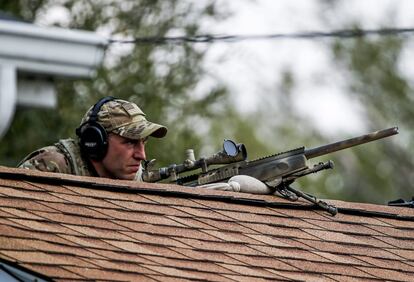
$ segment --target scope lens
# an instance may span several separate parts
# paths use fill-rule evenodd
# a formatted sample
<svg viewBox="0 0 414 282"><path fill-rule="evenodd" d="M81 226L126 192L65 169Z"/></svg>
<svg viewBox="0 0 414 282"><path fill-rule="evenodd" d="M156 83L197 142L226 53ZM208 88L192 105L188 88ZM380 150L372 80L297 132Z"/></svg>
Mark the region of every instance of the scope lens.
<svg viewBox="0 0 414 282"><path fill-rule="evenodd" d="M224 140L223 147L224 151L228 156L232 156L232 157L237 155L238 153L238 149L236 143L231 140Z"/></svg>

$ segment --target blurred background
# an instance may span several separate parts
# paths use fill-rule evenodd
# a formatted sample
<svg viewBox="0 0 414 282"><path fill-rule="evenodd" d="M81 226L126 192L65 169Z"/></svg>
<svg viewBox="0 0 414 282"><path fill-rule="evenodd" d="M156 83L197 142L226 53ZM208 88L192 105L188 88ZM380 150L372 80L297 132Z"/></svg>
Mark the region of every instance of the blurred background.
<svg viewBox="0 0 414 282"><path fill-rule="evenodd" d="M292 34L299 32L393 28L414 28L414 11L412 1L394 0L359 1L341 0L286 0L192 1L188 0L172 1L139 0L131 1L107 0L2 0L0 4L0 11L14 20L22 20L37 26L89 31L103 38L119 40L106 45L102 63L92 77L55 78L51 79L56 91L56 106L52 108L38 108L22 104L17 106L11 123L0 140L0 166L16 166L22 158L35 149L51 144L62 138L75 137L74 131L86 110L101 97L110 95L136 102L144 111L149 119L167 126L169 130L166 138L149 142L147 146L147 158L157 159L160 166L183 162L185 149L194 148L197 157L210 155L220 150L224 139L231 139L246 144L249 160L304 146L311 148L397 125L400 131L398 135L335 153L311 161L316 162L331 159L335 162L335 170L308 176L296 182L296 187L322 198L382 204L400 198L410 200L414 195L412 185L414 181L413 138L412 122L414 118L413 99L413 33L343 37L329 37L254 39L198 43L180 42L165 44L154 42L122 42L138 38L206 35L246 35ZM76 54L67 54L68 58Z"/></svg>

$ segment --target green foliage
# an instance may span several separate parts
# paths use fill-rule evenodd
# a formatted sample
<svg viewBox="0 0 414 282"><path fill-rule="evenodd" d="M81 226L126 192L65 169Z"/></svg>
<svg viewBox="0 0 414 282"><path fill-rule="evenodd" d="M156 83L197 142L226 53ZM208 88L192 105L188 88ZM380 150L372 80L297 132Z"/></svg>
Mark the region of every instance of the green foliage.
<svg viewBox="0 0 414 282"><path fill-rule="evenodd" d="M299 179L293 186L323 198L384 204L388 201L399 198L409 199L413 196L410 184L413 179L413 160L409 152L413 151L413 132L409 126L413 118L412 101L413 94L408 79L404 77L398 66L404 42L400 38L385 37L373 39L363 38L352 40L338 40L333 46L334 61L337 65L337 71L341 71L348 79L349 95L358 98L364 107L368 131L372 131L398 125L400 129L399 135L346 150L310 161L310 163L332 159L335 164L335 170L322 172ZM253 145L260 149L258 155L277 153L303 146L311 148L355 136L339 136L334 140L320 134L315 125L293 106L295 88L300 82L296 81L294 74L288 69L281 73L279 83L275 89L266 91L267 95L262 99L260 109L249 117L245 124L255 124L253 132L259 136L260 144Z"/></svg>
<svg viewBox="0 0 414 282"><path fill-rule="evenodd" d="M358 99L364 105L367 124L372 130L397 125L400 129L400 134L392 139L355 150L355 160L352 164L345 167L344 176L346 187L354 190L350 197L356 195L364 201L379 202L389 199L402 198L408 199L412 197L411 183L413 179L412 171L414 167L414 161L411 155L406 153L414 149L413 139L414 133L411 128L411 121L414 117L413 102L413 90L410 86L409 79L405 77L400 67L401 57L404 45L403 38L390 36L378 38L367 38L350 41L337 41L333 46L333 50L338 66L349 78L349 93ZM363 171L362 178L351 177Z"/></svg>
<svg viewBox="0 0 414 282"><path fill-rule="evenodd" d="M0 2L0 10L3 11L8 12L9 14L21 19L31 22L35 19L37 11L44 5L49 1L47 0L6 0Z"/></svg>
<svg viewBox="0 0 414 282"><path fill-rule="evenodd" d="M195 93L195 87L205 73L201 63L207 47L186 44L180 45L161 45L131 44L128 51L115 51L118 46L114 43L107 51L107 62L99 69L96 77L92 80L78 80L74 81L62 80L56 82L59 105L57 111L45 110L17 109L13 123L6 136L1 140L0 159L3 165L14 165L32 150L56 142L59 138L74 137L74 132L86 110L101 97L109 95L134 101L144 110L149 120L166 125L170 129L167 137L162 140L153 140L148 143L148 158L156 158L163 164L181 161L185 148L201 149L203 145L203 132L199 132L194 126L194 120L202 120L206 128L204 132L208 132L209 121L217 117L216 109L227 103L227 90L218 84L203 93ZM199 25L200 19L210 18L214 20L217 16L215 1L206 1L197 5L181 1L77 1L2 1L1 9L27 20L38 20L50 6L59 5L65 8L69 16L67 27L90 30L109 30L111 37L130 38L148 36L166 36L173 33L190 35L201 33Z"/></svg>

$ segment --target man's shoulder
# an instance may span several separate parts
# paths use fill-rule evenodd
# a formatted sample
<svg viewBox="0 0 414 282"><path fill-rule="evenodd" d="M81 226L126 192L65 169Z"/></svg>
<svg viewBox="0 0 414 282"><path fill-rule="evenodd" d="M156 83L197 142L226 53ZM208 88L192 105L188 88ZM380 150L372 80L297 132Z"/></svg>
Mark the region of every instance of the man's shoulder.
<svg viewBox="0 0 414 282"><path fill-rule="evenodd" d="M30 154L23 160L19 166L21 168L31 169L49 172L54 172L72 174L72 168L70 160L62 149L59 144L55 144L55 145L44 147L35 151Z"/></svg>

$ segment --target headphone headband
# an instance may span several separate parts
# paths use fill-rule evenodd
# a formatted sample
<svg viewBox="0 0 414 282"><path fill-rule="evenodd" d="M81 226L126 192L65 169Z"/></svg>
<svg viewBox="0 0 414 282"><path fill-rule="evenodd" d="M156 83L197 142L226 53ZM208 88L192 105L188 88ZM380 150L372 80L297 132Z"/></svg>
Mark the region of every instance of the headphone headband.
<svg viewBox="0 0 414 282"><path fill-rule="evenodd" d="M110 96L102 98L93 106L92 112L87 122L96 122L98 117L98 114L100 110L103 105L104 104L110 101L115 99L114 97Z"/></svg>

